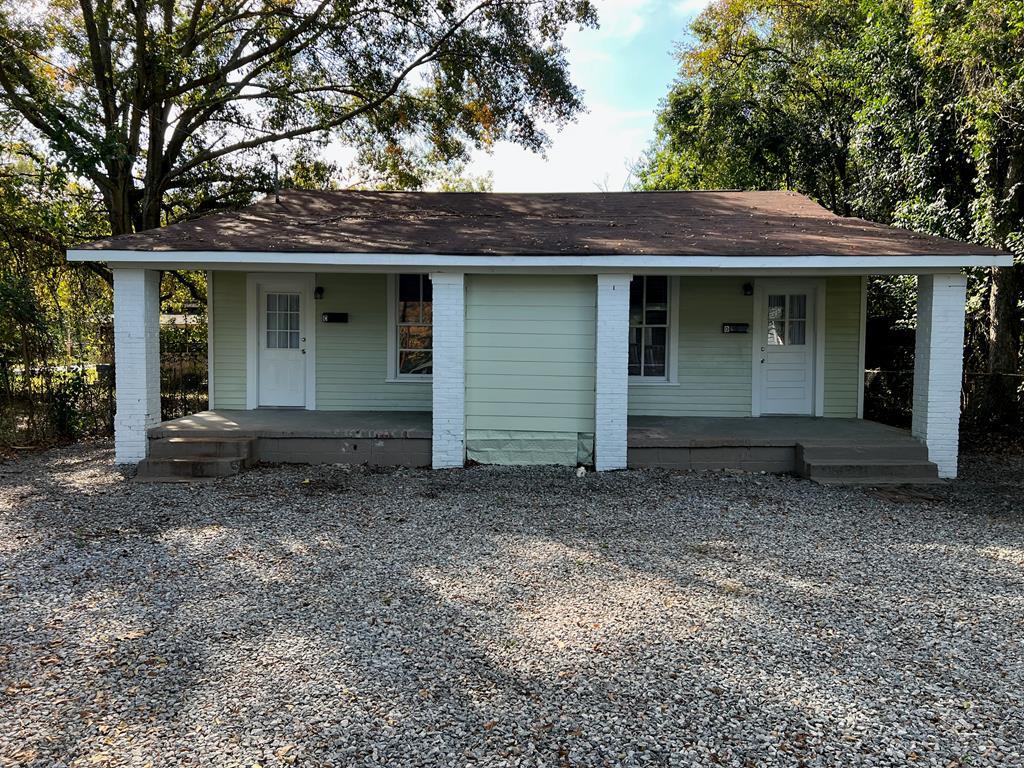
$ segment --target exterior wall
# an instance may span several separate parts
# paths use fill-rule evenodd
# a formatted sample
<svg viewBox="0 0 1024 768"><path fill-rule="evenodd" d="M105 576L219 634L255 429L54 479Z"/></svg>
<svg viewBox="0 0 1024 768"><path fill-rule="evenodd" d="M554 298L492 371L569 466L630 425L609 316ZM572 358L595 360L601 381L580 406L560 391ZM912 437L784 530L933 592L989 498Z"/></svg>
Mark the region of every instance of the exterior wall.
<svg viewBox="0 0 1024 768"><path fill-rule="evenodd" d="M316 405L320 410L368 410L431 411L431 382L387 382L388 333L387 276L383 274L319 274L316 283L324 288L324 298L316 303L316 318L326 311L349 312L349 322L342 324L316 324ZM246 409L246 272L219 271L214 274L213 335L214 353L214 407L221 409Z"/></svg>
<svg viewBox="0 0 1024 768"><path fill-rule="evenodd" d="M591 460L595 422L596 320L596 282L594 276L508 276L472 275L467 277L465 347L467 457L484 463L521 464L573 464Z"/></svg>
<svg viewBox="0 0 1024 768"><path fill-rule="evenodd" d="M859 391L863 389L864 373L861 367L860 348L861 339L862 279L858 276L838 276L826 278L824 369L824 417L856 418L858 414Z"/></svg>
<svg viewBox="0 0 1024 768"><path fill-rule="evenodd" d="M752 356L753 338L748 334L729 335L721 332L721 324L747 322L754 326L753 297L743 295L742 287L750 278L684 277L680 277L678 322L672 343L677 356L677 379L675 383L631 384L629 390L629 415L660 416L746 417L751 415ZM858 414L859 391L864 380L860 365L861 302L862 280L859 276L837 276L826 278L824 349L824 416L856 418Z"/></svg>
<svg viewBox="0 0 1024 768"><path fill-rule="evenodd" d="M212 365L214 381L213 396L213 407L221 409L246 409L247 346L246 325L246 273L219 271L213 274L213 319L211 335L213 340L214 358Z"/></svg>
<svg viewBox="0 0 1024 768"><path fill-rule="evenodd" d="M388 344L387 274L318 274L317 285L324 288L324 297L316 303L317 319L322 312L348 312L349 323L329 324L318 323L316 330L316 345L317 408L324 410L390 410L431 411L431 382L387 382Z"/></svg>
<svg viewBox="0 0 1024 768"><path fill-rule="evenodd" d="M753 296L743 296L742 287L748 278L690 277L680 277L678 325L673 331L671 343L678 357L678 379L676 383L631 384L629 388L629 415L739 417L751 415L751 363L752 341L750 334L722 334L722 323L753 323Z"/></svg>

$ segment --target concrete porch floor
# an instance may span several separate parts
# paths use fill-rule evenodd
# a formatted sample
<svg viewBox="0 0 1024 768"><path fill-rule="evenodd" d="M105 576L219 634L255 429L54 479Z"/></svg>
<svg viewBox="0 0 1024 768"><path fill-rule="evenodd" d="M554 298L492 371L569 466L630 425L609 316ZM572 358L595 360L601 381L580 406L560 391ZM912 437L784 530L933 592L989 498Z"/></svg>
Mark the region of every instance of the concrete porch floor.
<svg viewBox="0 0 1024 768"><path fill-rule="evenodd" d="M430 439L432 432L431 412L379 411L312 411L300 409L258 409L254 410L220 410L206 411L167 421L149 429L149 438L227 436L265 438L301 438Z"/></svg>
<svg viewBox="0 0 1024 768"><path fill-rule="evenodd" d="M913 441L909 431L875 422L860 419L811 417L807 416L766 416L754 418L732 418L633 416L628 419L628 447L633 448L662 447L697 448L720 447L784 447L798 444L831 445L877 445Z"/></svg>
<svg viewBox="0 0 1024 768"><path fill-rule="evenodd" d="M797 416L768 416L756 418L728 418L633 416L628 419L628 444L630 448L661 447L701 448L706 447L792 446L798 443L841 445L902 443L913 439L907 430L860 419L832 419ZM149 436L155 438L223 435L257 437L353 438L388 439L430 439L432 429L430 412L384 411L310 411L299 409L258 409L254 410L221 410L205 411L164 422L149 429Z"/></svg>

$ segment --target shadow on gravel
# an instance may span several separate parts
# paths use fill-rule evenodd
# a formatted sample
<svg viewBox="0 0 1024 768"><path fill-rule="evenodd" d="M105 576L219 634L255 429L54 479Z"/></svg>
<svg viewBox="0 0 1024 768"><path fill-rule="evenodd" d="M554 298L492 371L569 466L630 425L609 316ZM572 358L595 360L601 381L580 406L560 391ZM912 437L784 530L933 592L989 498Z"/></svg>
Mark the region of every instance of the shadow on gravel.
<svg viewBox="0 0 1024 768"><path fill-rule="evenodd" d="M577 478L560 469L382 473L335 467L269 467L206 486L127 484L109 468L109 452L70 450L32 459L27 470L0 479L0 757L17 764L221 764L412 765L508 761L567 765L713 763L740 765L858 764L869 756L978 765L1019 755L1021 660L1019 613L1024 576L1022 522L1007 511L1010 491L979 465L963 484L937 489L935 499L901 503L858 490L826 489L790 477L632 472Z"/></svg>

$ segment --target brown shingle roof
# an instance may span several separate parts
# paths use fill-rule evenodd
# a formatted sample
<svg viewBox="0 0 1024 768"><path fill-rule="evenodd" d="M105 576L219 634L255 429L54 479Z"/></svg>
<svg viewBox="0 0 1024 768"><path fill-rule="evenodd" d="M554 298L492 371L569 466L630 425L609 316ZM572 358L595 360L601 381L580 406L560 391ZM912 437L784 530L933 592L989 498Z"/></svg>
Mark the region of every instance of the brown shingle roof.
<svg viewBox="0 0 1024 768"><path fill-rule="evenodd" d="M188 251L526 255L607 255L827 256L984 255L998 254L992 249L835 215L802 195L790 192L734 192L724 191L520 194L286 190L277 204L271 196L240 211L216 214L151 231L100 240L82 247L95 250Z"/></svg>

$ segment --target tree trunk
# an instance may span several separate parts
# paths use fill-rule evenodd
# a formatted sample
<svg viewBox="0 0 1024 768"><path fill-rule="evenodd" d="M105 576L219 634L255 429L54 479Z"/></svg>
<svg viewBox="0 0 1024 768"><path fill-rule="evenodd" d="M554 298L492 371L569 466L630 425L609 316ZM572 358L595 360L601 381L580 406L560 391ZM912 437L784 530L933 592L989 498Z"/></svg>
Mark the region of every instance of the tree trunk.
<svg viewBox="0 0 1024 768"><path fill-rule="evenodd" d="M987 389L991 421L998 426L1007 426L1014 421L1021 407L1018 401L1018 393L1020 365L1020 348L1022 332L1019 307L1024 280L1021 275L1022 267L993 268L989 307L989 371L991 380Z"/></svg>
<svg viewBox="0 0 1024 768"><path fill-rule="evenodd" d="M1020 403L1020 355L1022 336L1021 297L1024 290L1024 266L993 268L989 307L989 362L990 384L988 388L990 416L993 423L999 426L1008 426L1024 416L1024 403ZM994 235L1005 246L1010 233L1020 229L1024 210L1024 147L1012 145L1005 148L994 167L1005 169L1005 174L994 187L1003 193L997 197L1003 202Z"/></svg>

